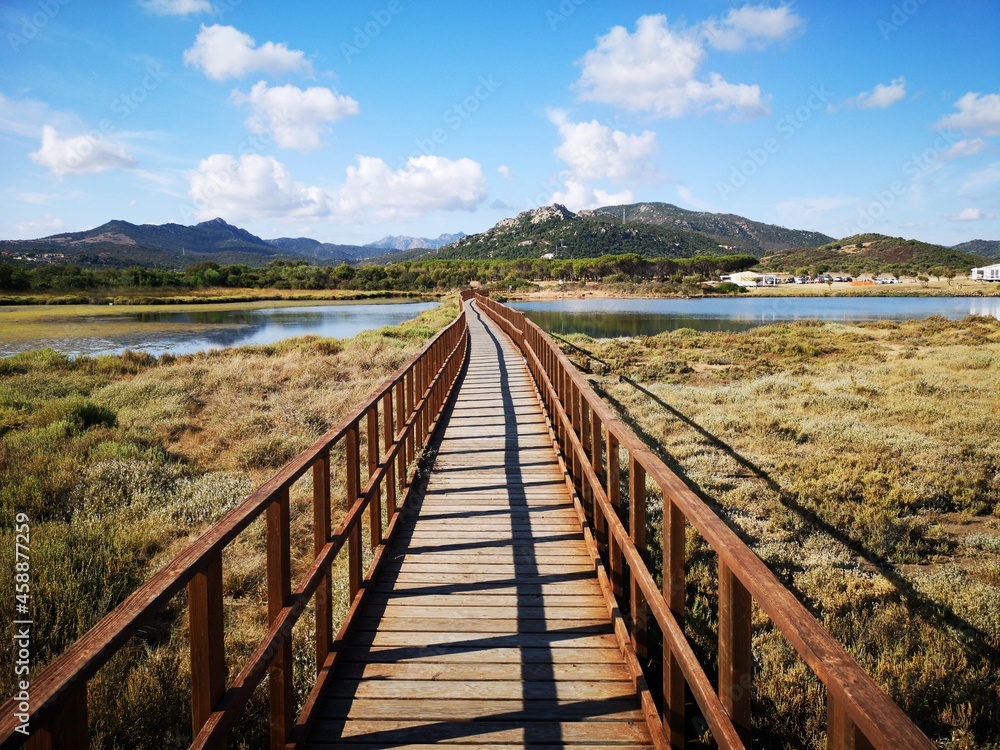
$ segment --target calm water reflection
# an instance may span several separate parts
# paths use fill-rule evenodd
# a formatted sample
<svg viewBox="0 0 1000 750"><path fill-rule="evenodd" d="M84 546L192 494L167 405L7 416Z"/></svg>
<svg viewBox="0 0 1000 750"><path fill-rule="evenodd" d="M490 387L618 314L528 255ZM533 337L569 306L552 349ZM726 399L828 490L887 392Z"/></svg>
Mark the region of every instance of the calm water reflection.
<svg viewBox="0 0 1000 750"><path fill-rule="evenodd" d="M1000 298L888 298L884 297L818 298L761 298L659 299L595 299L513 303L512 307L522 311L533 321L545 330L560 334L581 333L594 337L613 337L657 334L664 331L688 328L700 331L740 331L767 324L810 319L843 322L857 322L885 319L900 321L937 315L958 320L969 315L985 315L1000 318Z"/></svg>
<svg viewBox="0 0 1000 750"><path fill-rule="evenodd" d="M402 323L439 304L435 302L411 302L343 303L297 307L293 306L253 309L232 309L222 305L210 310L189 311L179 310L153 310L114 316L97 316L81 319L96 329L96 335L86 338L47 338L21 347L0 347L0 357L19 350L47 346L74 355L115 354L128 349L148 352L154 355L169 353L177 355L236 346L271 344L287 338L309 335L347 339L365 330ZM102 336L99 329L103 323L131 323L128 334Z"/></svg>

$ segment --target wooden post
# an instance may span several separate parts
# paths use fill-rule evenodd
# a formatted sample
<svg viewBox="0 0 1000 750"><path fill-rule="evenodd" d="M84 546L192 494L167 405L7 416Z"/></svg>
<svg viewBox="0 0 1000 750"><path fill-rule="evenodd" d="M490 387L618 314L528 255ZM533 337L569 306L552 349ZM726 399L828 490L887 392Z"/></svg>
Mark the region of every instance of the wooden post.
<svg viewBox="0 0 1000 750"><path fill-rule="evenodd" d="M42 728L31 736L25 745L30 750L89 750L90 746L87 700L87 687L84 683L68 697L62 709Z"/></svg>
<svg viewBox="0 0 1000 750"><path fill-rule="evenodd" d="M189 633L192 693L192 722L193 736L197 734L208 720L225 691L226 671L223 605L223 576L221 554L216 556L188 583L189 609Z"/></svg>
<svg viewBox="0 0 1000 750"><path fill-rule="evenodd" d="M268 507L266 515L268 616L269 623L274 621L280 614L291 593L289 502L288 488L284 488L278 493L276 498ZM269 667L270 709L270 737L272 750L283 750L295 720L292 696L292 673L293 661L291 633L287 633L285 640L277 651Z"/></svg>
<svg viewBox="0 0 1000 750"><path fill-rule="evenodd" d="M874 747L858 729L851 718L832 694L828 693L827 702L828 715L827 734L827 750L873 750Z"/></svg>
<svg viewBox="0 0 1000 750"><path fill-rule="evenodd" d="M663 528L662 551L663 589L664 598L679 626L683 629L685 604L685 517L661 487L663 495ZM685 710L685 680L680 665L664 639L662 659L663 667L664 725L671 746L677 748L683 747L685 742L684 718Z"/></svg>
<svg viewBox="0 0 1000 750"><path fill-rule="evenodd" d="M376 401L367 413L367 443L368 465L368 482L377 471L379 464L379 438L378 409ZM369 505L370 545L374 549L382 542L382 527L381 496L380 487L376 486L373 490Z"/></svg>
<svg viewBox="0 0 1000 750"><path fill-rule="evenodd" d="M387 456L393 446L395 437L392 392L390 388L385 394L383 405L383 437L384 449ZM396 485L395 464L386 465L385 479L386 483L386 501L387 521L391 521L396 511ZM398 453L395 461L398 461Z"/></svg>
<svg viewBox="0 0 1000 750"><path fill-rule="evenodd" d="M407 469L409 462L409 458L407 454L406 441L402 439L400 450L398 454L397 462L398 485L400 493L405 493L407 485ZM401 377L396 384L396 413L398 429L403 430L407 419L407 415L405 407L405 385L404 378Z"/></svg>
<svg viewBox="0 0 1000 750"><path fill-rule="evenodd" d="M646 501L645 468L630 454L629 461L629 529L630 537L644 563L647 563L646 520ZM647 606L642 592L635 575L630 575L631 630L634 650L640 659L644 659L648 652L647 635Z"/></svg>
<svg viewBox="0 0 1000 750"><path fill-rule="evenodd" d="M313 466L314 555L318 556L330 539L332 531L331 514L330 465L330 450L324 450ZM317 672L321 669L329 653L333 640L332 595L332 580L329 569L321 579L315 595L315 648Z"/></svg>
<svg viewBox="0 0 1000 750"><path fill-rule="evenodd" d="M407 371L405 377L405 402L404 421L408 422L413 413L414 407L414 367L410 367ZM406 440L406 453L407 477L409 477L408 466L415 458L414 446L416 426L410 430Z"/></svg>
<svg viewBox="0 0 1000 750"><path fill-rule="evenodd" d="M719 585L719 619L718 626L719 648L719 698L730 716L745 745L750 746L752 669L751 650L751 628L752 600L750 594L729 567L720 559L718 563Z"/></svg>
<svg viewBox="0 0 1000 750"><path fill-rule="evenodd" d="M610 502L616 513L619 513L621 501L619 442L617 438L609 429L607 439L608 452L607 459L607 494ZM624 594L623 581L623 560L621 550L609 528L608 540L609 554L609 559L612 587L616 596L620 598Z"/></svg>
<svg viewBox="0 0 1000 750"><path fill-rule="evenodd" d="M355 422L347 431L346 440L346 478L348 511L359 500L360 491L359 425ZM349 603L353 601L360 587L362 577L361 524L359 519L349 533L348 544L349 592Z"/></svg>

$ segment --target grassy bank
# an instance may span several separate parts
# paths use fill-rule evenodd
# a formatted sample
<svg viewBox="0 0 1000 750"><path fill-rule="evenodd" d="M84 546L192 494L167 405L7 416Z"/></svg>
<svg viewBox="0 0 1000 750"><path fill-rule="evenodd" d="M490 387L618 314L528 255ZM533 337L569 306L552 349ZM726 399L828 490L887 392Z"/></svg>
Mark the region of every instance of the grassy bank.
<svg viewBox="0 0 1000 750"><path fill-rule="evenodd" d="M1000 495L1000 415L990 403L1000 369L1000 320L972 317L959 322L930 317L922 321L856 325L805 323L767 327L741 333L703 333L681 330L646 338L597 341L574 335L565 351L592 373L594 383L688 484L713 505L903 708L936 741L949 748L1000 747ZM782 637L758 616L754 635L756 736L768 746L825 747L824 691ZM688 635L703 655L714 651L716 598L714 557L694 531L688 531Z"/></svg>
<svg viewBox="0 0 1000 750"><path fill-rule="evenodd" d="M447 303L401 326L363 333L346 341L308 337L272 345L156 359L140 354L69 359L50 350L38 350L0 360L0 546L12 551L14 514L27 513L31 526L31 619L35 620L32 655L36 669L49 662L208 526L241 501L255 487L339 420L457 314L457 304ZM178 597L163 618L144 630L91 682L90 703L95 746L129 748L186 747L190 740L188 708L189 680L183 597ZM229 547L225 556L226 645L231 677L259 639L265 625L263 527L259 522ZM243 722L231 747L266 745L266 689L256 694ZM5 643L11 643L14 596L13 569L0 566L0 596L4 603ZM293 495L293 539L310 544L308 496ZM297 648L296 679L300 696L310 682L311 648ZM0 670L0 692L13 694L13 670ZM307 639L310 612L294 633Z"/></svg>

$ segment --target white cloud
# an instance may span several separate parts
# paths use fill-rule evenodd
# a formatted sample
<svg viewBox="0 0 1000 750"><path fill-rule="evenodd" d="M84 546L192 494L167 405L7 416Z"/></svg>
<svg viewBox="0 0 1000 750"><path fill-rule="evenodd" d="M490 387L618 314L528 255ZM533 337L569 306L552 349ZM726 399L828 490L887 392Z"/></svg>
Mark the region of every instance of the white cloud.
<svg viewBox="0 0 1000 750"><path fill-rule="evenodd" d="M347 168L347 180L338 191L334 204L338 219L352 221L388 221L419 216L437 210L471 210L485 200L488 194L485 177L480 164L468 158L453 160L431 155L410 158L401 169L393 170L380 158L357 156L357 164Z"/></svg>
<svg viewBox="0 0 1000 750"><path fill-rule="evenodd" d="M892 80L889 84L878 84L872 91L860 93L856 96L845 100L838 105L828 105L828 111L834 111L840 108L859 108L864 109L887 108L905 98L906 92L906 84L905 77L901 77Z"/></svg>
<svg viewBox="0 0 1000 750"><path fill-rule="evenodd" d="M319 148L326 125L348 116L358 115L359 104L352 98L323 87L314 87L303 89L290 85L269 88L264 81L260 81L246 94L235 90L231 97L235 104L250 104L252 112L246 124L255 133L272 135L279 146L309 151Z"/></svg>
<svg viewBox="0 0 1000 750"><path fill-rule="evenodd" d="M43 129L40 149L28 155L34 162L49 169L52 174L59 178L71 173L82 173L99 172L117 168L134 168L138 163L126 153L124 146L120 143L98 139L90 135L84 135L62 139L54 127L46 125Z"/></svg>
<svg viewBox="0 0 1000 750"><path fill-rule="evenodd" d="M794 199L777 203L776 208L783 216L798 217L810 217L823 216L856 203L856 199L841 196L822 197Z"/></svg>
<svg viewBox="0 0 1000 750"><path fill-rule="evenodd" d="M960 195L979 194L988 191L1000 183L1000 162L995 162L983 169L968 175L964 183L957 193Z"/></svg>
<svg viewBox="0 0 1000 750"><path fill-rule="evenodd" d="M44 124L51 124L59 130L84 130L84 123L75 115L51 110L48 105L40 101L29 99L14 100L6 97L0 92L0 132L31 139L41 138Z"/></svg>
<svg viewBox="0 0 1000 750"><path fill-rule="evenodd" d="M212 6L209 0L142 0L141 4L144 9L157 15L176 15L183 16L212 11Z"/></svg>
<svg viewBox="0 0 1000 750"><path fill-rule="evenodd" d="M965 208L959 214L947 216L950 220L963 222L968 221L978 221L995 218L993 213L985 213L979 208Z"/></svg>
<svg viewBox="0 0 1000 750"><path fill-rule="evenodd" d="M571 175L581 181L606 179L616 183L631 184L656 177L657 173L650 159L660 150L655 133L647 130L637 135L631 135L601 124L596 120L578 123L570 122L562 111L552 110L549 114L550 120L558 127L562 142L555 150L555 155L569 166Z"/></svg>
<svg viewBox="0 0 1000 750"><path fill-rule="evenodd" d="M617 26L598 39L596 48L590 50L577 63L581 68L581 77L574 85L581 99L615 105L627 110L649 112L659 117L676 118L691 112L732 110L746 116L765 114L770 108L757 85L731 84L715 72L699 79L699 72L707 54L696 31L681 27L671 30L665 15L646 15L638 19L635 32L630 34L623 26Z"/></svg>
<svg viewBox="0 0 1000 750"><path fill-rule="evenodd" d="M258 217L274 217L305 220L325 218L338 222L374 222L416 217L437 210L472 210L487 197L486 181L480 165L469 159L452 160L436 156L412 157L404 167L394 171L381 159L359 155L356 166L348 167L345 181L335 193L296 182L284 164L271 157L252 154L238 157L217 153L202 161L197 168L188 173L189 195L197 205L198 218L222 216L230 220Z"/></svg>
<svg viewBox="0 0 1000 750"><path fill-rule="evenodd" d="M216 25L202 26L193 46L184 52L184 63L201 69L208 77L217 80L241 77L252 72L265 72L275 74L292 72L311 73L313 68L302 51L289 49L284 43L266 42L257 48L253 38L231 26Z"/></svg>
<svg viewBox="0 0 1000 750"><path fill-rule="evenodd" d="M730 51L741 51L747 48L762 49L771 43L793 38L805 29L805 20L796 14L789 4L776 7L760 5L746 5L741 8L732 8L722 20L713 18L702 24L702 36L709 45L716 49Z"/></svg>
<svg viewBox="0 0 1000 750"><path fill-rule="evenodd" d="M962 96L954 105L959 111L941 119L935 126L939 128L950 127L967 132L975 132L988 137L1000 136L1000 93L982 95L975 92L969 92Z"/></svg>
<svg viewBox="0 0 1000 750"><path fill-rule="evenodd" d="M36 219L29 220L15 226L15 230L23 237L32 239L58 233L64 228L64 224L63 220L47 214L43 217Z"/></svg>
<svg viewBox="0 0 1000 750"><path fill-rule="evenodd" d="M237 159L230 155L216 154L201 161L198 167L188 173L189 195L198 206L198 218L208 219L218 216L233 220L255 217L316 218L330 215L329 197L321 188L303 185L295 181L285 166L272 157L253 154L242 155Z"/></svg>
<svg viewBox="0 0 1000 750"><path fill-rule="evenodd" d="M512 171L509 166L502 164L497 167L498 173L503 177L508 180L512 179L513 175Z"/></svg>
<svg viewBox="0 0 1000 750"><path fill-rule="evenodd" d="M964 139L957 141L950 147L946 151L942 152L939 158L944 159L952 159L972 156L981 152L989 145L987 141L979 138L973 139Z"/></svg>
<svg viewBox="0 0 1000 750"><path fill-rule="evenodd" d="M634 202L634 195L630 189L615 193L591 187L570 176L563 184L563 189L554 193L551 199L552 203L559 203L574 211L597 208L602 206L626 204Z"/></svg>

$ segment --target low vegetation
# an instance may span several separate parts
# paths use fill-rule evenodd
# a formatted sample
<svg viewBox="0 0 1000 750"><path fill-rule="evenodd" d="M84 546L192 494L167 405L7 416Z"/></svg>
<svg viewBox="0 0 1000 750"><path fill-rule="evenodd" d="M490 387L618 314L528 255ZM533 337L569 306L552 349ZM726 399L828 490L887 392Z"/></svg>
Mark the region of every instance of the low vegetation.
<svg viewBox="0 0 1000 750"><path fill-rule="evenodd" d="M1000 748L1000 511L1000 416L990 403L1000 369L1000 320L976 317L954 322L932 316L926 320L848 325L810 322L764 327L741 333L699 333L688 329L624 340L594 340L574 335L564 350L590 374L596 387L683 478L718 511L890 695L942 748ZM754 636L756 737L765 747L825 747L825 692L782 636L758 612ZM688 529L687 633L713 674L716 606L715 558L702 539Z"/></svg>
<svg viewBox="0 0 1000 750"><path fill-rule="evenodd" d="M49 662L215 520L239 503L251 490L330 427L458 313L456 303L442 305L401 326L363 333L347 341L308 337L275 344L179 357L136 354L70 359L51 350L36 350L0 360L0 547L13 550L13 515L25 512L31 524L32 655L36 669ZM145 629L92 681L89 698L95 746L110 748L186 748L190 740L188 656L181 595L162 619ZM231 676L262 635L265 621L263 527L258 523L229 547L225 557L226 635ZM231 747L266 745L266 688L253 701ZM0 569L6 643L10 643L14 587L12 565ZM292 495L293 513L305 520L293 523L293 539L311 539L308 498ZM310 683L311 648L297 649L296 680L299 698ZM12 670L0 670L0 692L13 695ZM295 635L309 629L310 613Z"/></svg>

